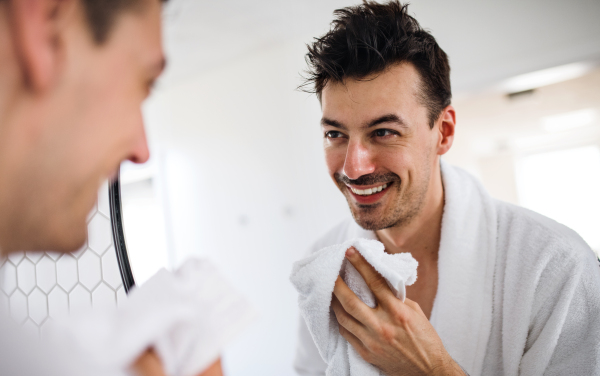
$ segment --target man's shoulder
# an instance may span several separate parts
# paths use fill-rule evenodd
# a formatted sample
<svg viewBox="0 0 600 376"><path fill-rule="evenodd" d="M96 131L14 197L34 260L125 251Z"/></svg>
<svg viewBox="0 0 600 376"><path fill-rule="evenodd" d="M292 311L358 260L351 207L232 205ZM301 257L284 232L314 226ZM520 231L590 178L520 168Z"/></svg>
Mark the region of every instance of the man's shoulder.
<svg viewBox="0 0 600 376"><path fill-rule="evenodd" d="M519 206L496 200L496 205L499 221L498 233L499 239L508 249L516 248L523 257L532 261L542 258L574 262L576 263L594 261L595 257L593 252L587 243L575 231L564 225L543 215Z"/></svg>
<svg viewBox="0 0 600 376"><path fill-rule="evenodd" d="M333 227L329 230L317 240L313 244L310 248L310 254L329 246L342 243L350 238L354 237L353 233L357 231L355 231L356 224L352 218L346 218Z"/></svg>

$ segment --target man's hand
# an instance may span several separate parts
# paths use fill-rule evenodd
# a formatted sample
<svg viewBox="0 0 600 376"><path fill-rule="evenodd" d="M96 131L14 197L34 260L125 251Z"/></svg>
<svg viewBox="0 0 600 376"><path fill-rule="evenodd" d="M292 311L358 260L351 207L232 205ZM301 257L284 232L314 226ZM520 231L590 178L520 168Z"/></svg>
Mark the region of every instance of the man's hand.
<svg viewBox="0 0 600 376"><path fill-rule="evenodd" d="M132 370L136 376L165 376L164 370L156 353L151 349L149 349L140 356L132 366ZM219 358L217 361L199 375L200 376L223 376L221 361Z"/></svg>
<svg viewBox="0 0 600 376"><path fill-rule="evenodd" d="M345 255L362 276L377 300L377 307L371 308L362 302L339 276L335 284L332 306L338 322L340 333L356 350L364 360L376 366L386 375L465 375L461 368L453 360L444 348L441 340L418 304L408 299L403 302L396 298L384 279L354 248L350 248Z"/></svg>

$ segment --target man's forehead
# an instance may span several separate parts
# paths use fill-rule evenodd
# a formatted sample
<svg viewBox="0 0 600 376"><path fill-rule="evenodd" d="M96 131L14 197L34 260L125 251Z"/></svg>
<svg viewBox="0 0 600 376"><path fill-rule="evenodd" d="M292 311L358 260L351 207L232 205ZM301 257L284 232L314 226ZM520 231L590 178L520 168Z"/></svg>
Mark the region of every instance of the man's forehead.
<svg viewBox="0 0 600 376"><path fill-rule="evenodd" d="M145 5L143 11L126 11L119 17L109 38L106 45L107 48L116 47L114 52L127 51L139 61L147 68L153 71L162 71L166 63L162 43L161 7L159 1L153 1Z"/></svg>
<svg viewBox="0 0 600 376"><path fill-rule="evenodd" d="M351 119L356 122L358 116L364 120L376 117L381 114L393 113L421 105L418 99L420 79L416 69L410 64L405 63L391 66L382 72L362 79L347 79L343 82L328 82L323 91L321 97L323 117L331 119L336 118L342 121Z"/></svg>
<svg viewBox="0 0 600 376"><path fill-rule="evenodd" d="M323 106L330 105L336 105L357 106L385 101L417 99L419 94L420 82L420 76L412 64L408 63L403 63L390 66L383 71L363 78L347 78L342 81L329 81L321 93Z"/></svg>

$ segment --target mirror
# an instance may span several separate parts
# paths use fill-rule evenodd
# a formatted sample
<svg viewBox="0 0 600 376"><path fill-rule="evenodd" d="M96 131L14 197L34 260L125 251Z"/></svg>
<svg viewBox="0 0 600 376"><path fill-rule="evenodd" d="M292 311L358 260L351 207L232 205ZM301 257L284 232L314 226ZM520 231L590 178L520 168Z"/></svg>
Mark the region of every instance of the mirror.
<svg viewBox="0 0 600 376"><path fill-rule="evenodd" d="M124 162L121 166L116 178L111 181L109 189L110 209L114 244L121 274L126 291L128 291L137 284L142 284L159 270L169 265L166 229L163 210L154 162L151 160L143 165L136 165L130 162Z"/></svg>

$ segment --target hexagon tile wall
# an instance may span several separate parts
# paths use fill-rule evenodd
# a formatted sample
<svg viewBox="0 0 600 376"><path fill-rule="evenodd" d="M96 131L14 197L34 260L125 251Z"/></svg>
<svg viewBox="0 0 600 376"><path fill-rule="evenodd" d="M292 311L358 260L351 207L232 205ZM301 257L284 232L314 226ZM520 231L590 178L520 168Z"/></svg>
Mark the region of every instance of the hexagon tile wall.
<svg viewBox="0 0 600 376"><path fill-rule="evenodd" d="M110 219L108 192L108 183L105 183L100 190L97 203L88 217L88 240L83 248L72 254L60 254L52 252L28 252L13 254L6 259L0 261L0 307L8 310L12 318L25 327L39 333L50 318L56 318L72 312L80 312L96 307L115 307L125 296L113 243Z"/></svg>

